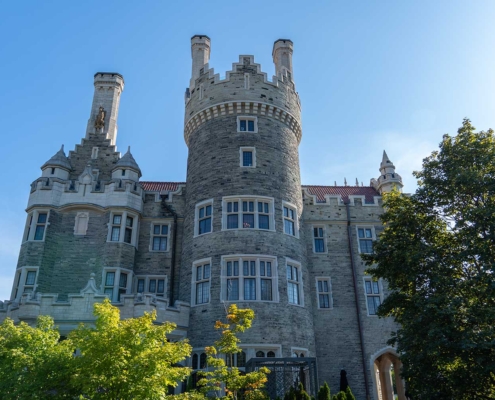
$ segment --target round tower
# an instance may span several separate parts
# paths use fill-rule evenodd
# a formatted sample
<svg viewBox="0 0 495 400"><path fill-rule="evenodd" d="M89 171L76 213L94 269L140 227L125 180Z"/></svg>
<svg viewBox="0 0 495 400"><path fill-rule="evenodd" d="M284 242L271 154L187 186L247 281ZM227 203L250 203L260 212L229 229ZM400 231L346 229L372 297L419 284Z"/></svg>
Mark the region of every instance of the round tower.
<svg viewBox="0 0 495 400"><path fill-rule="evenodd" d="M220 335L213 328L216 319L224 319L226 306L233 303L243 308L250 307L257 313L253 327L241 338L246 358L257 357L314 356L314 340L311 299L309 295L311 288L304 245L298 225L302 212L302 196L299 167L298 148L301 138L300 102L292 78L292 42L288 39L275 41L273 55L277 75L270 81L251 55L241 55L223 80L204 64L200 65L194 51L200 40L211 43L204 34L192 37L193 59L193 75L198 74L186 91L185 140L189 149L186 190L186 201L179 299L191 302L189 341L196 350L212 344Z"/></svg>
<svg viewBox="0 0 495 400"><path fill-rule="evenodd" d="M380 194L390 192L395 189L402 192L403 185L401 176L395 172L395 166L389 158L387 154L384 150L379 170L381 174L377 179L371 179L371 186L375 188Z"/></svg>

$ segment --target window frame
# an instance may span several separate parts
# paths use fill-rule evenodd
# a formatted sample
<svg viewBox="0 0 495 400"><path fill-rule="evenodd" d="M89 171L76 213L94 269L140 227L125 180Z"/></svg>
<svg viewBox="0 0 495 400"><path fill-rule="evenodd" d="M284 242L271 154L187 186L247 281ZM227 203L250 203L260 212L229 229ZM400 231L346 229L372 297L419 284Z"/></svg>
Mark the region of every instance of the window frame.
<svg viewBox="0 0 495 400"><path fill-rule="evenodd" d="M131 293L133 281L133 271L129 269L117 267L104 267L102 271L102 279L100 287L100 290L102 294L106 295L105 290L111 287L112 289L112 296L109 298L112 303L121 303L123 302L120 297L122 295L127 295ZM113 272L114 276L113 285L107 285L106 283L107 273ZM124 273L127 275L125 287L120 286L121 277ZM122 288L125 292L121 294Z"/></svg>
<svg viewBox="0 0 495 400"><path fill-rule="evenodd" d="M138 293L155 295L157 297L161 298L166 299L168 294L167 285L168 284L167 279L167 275L135 275L134 278L133 293ZM158 281L159 280L164 280L164 290L163 294L157 294L158 287L158 283L156 286L156 292L149 292L150 281L154 279ZM144 291L140 292L138 290L139 280L144 280Z"/></svg>
<svg viewBox="0 0 495 400"><path fill-rule="evenodd" d="M11 293L11 301L19 301L24 293L36 293L37 288L38 284L39 271L39 267L35 266L24 266L16 269L14 278L14 282ZM28 272L36 272L34 284L27 284ZM31 287L32 290L28 292L25 291L26 287Z"/></svg>
<svg viewBox="0 0 495 400"><path fill-rule="evenodd" d="M317 309L325 311L325 310L329 310L333 309L333 297L332 288L331 277L319 276L321 277L315 277L316 292L317 304ZM322 307L320 301L320 294L323 295L328 295L328 301L329 307ZM326 292L324 291L320 292L319 287L319 282L327 282L328 287L327 285L328 291Z"/></svg>
<svg viewBox="0 0 495 400"><path fill-rule="evenodd" d="M375 230L374 226L368 225L356 225L356 236L358 244L358 249L360 254L372 254L367 252L362 251L361 244L361 240L371 240L372 250L373 248L373 243L376 239ZM363 229L365 233L365 237L361 239L359 236L359 229ZM366 238L366 230L370 230L371 234L371 238Z"/></svg>
<svg viewBox="0 0 495 400"><path fill-rule="evenodd" d="M326 229L325 225L317 224L311 226L312 239L312 243L313 253L316 254L326 254L328 253ZM322 240L323 244L323 251L316 251L317 247L316 246L316 240ZM322 236L320 237L321 236L316 237L314 234L315 229L322 229Z"/></svg>
<svg viewBox="0 0 495 400"><path fill-rule="evenodd" d="M194 230L194 237L202 236L209 234L213 232L214 210L214 200L212 197L211 199L205 200L200 202L195 205ZM210 227L211 228L209 232L199 233L199 226L200 222L206 219L207 217L202 217L201 220L199 216L200 212L200 209L211 205L211 214L208 216L211 220Z"/></svg>
<svg viewBox="0 0 495 400"><path fill-rule="evenodd" d="M379 303L380 301L379 307L383 302L383 288L382 279L375 280L370 276L363 276L363 285L367 315L367 316L372 317L378 317L377 312L371 314L370 309L368 304L369 298L379 298ZM367 293L366 283L370 281L372 293ZM376 283L379 293L374 293L374 287L373 282L377 282ZM375 310L376 312L376 306L374 303Z"/></svg>
<svg viewBox="0 0 495 400"><path fill-rule="evenodd" d="M256 147L243 146L239 148L240 158L240 167L243 168L256 168ZM244 152L251 152L252 154L252 165L243 165L244 163Z"/></svg>
<svg viewBox="0 0 495 400"><path fill-rule="evenodd" d="M237 116L237 132L240 133L258 133L258 119L256 116L244 115L240 115L242 116ZM249 122L247 121L253 121L254 123L254 128L252 131L248 130L248 126ZM241 121L246 121L246 130L241 130Z"/></svg>
<svg viewBox="0 0 495 400"><path fill-rule="evenodd" d="M228 196L222 197L222 231L253 230L275 232L275 205L274 198L263 196L251 196L248 195L244 196ZM253 214L254 222L254 228L244 228L244 214ZM268 215L269 229L259 228L259 215ZM228 216L237 214L237 228L228 228ZM243 201L254 202L253 211L243 211ZM238 203L238 212L228 212L228 203L235 203ZM268 214L264 212L264 206L262 206L263 212L259 211L258 203L268 203Z"/></svg>
<svg viewBox="0 0 495 400"><path fill-rule="evenodd" d="M304 284L302 273L302 267L301 263L294 260L286 257L285 268L285 274L287 285L287 299L289 305L294 306L304 307L304 291L303 282ZM289 284L297 285L299 303L294 303L290 301L289 290ZM290 266L297 269L298 273L298 280L289 279L287 269Z"/></svg>
<svg viewBox="0 0 495 400"><path fill-rule="evenodd" d="M25 228L23 236L23 243L28 242L45 242L47 229L50 224L49 220L50 216L50 209L34 209L28 213L26 221ZM36 232L38 226L43 226L43 237L40 239L36 239ZM44 223L37 222L40 214L46 214L46 219Z"/></svg>
<svg viewBox="0 0 495 400"><path fill-rule="evenodd" d="M233 303L242 302L252 302L275 303L279 303L278 282L278 261L276 256L253 254L235 254L233 255L225 255L221 256L221 289L220 298L221 302ZM255 299L245 299L245 279L255 279ZM228 299L228 281L231 279L238 279L238 299ZM271 300L262 300L262 281L271 280ZM250 262L255 261L255 273L253 276L250 272L244 276L244 261ZM228 275L228 262L238 262L238 275ZM267 275L267 267L266 262L271 262L271 277ZM261 262L265 262L265 275L261 275ZM251 264L247 267L251 269Z"/></svg>
<svg viewBox="0 0 495 400"><path fill-rule="evenodd" d="M297 208L294 204L284 201L282 201L282 207L283 233L289 236L294 237L299 239L299 223L298 212ZM286 220L288 221L292 221L294 224L294 235L291 234L286 232L285 226L286 224ZM290 217L285 217L285 208L289 208L288 209L293 211L294 217L292 220Z"/></svg>
<svg viewBox="0 0 495 400"><path fill-rule="evenodd" d="M170 250L171 226L171 221L165 221L167 222L157 220L153 220L150 224L150 238L149 251L155 253L160 253L169 252ZM165 250L159 250L161 249L155 250L153 249L154 245L154 237L166 238L166 246ZM154 234L154 226L160 226L160 234ZM162 232L163 226L167 226L167 234L163 236Z"/></svg>
<svg viewBox="0 0 495 400"><path fill-rule="evenodd" d="M137 248L137 241L139 225L139 218L137 214L124 210L122 211L114 210L110 212L110 218L107 224L108 227L107 242L114 243L122 243L133 246ZM114 227L119 227L119 240L112 240L113 235L112 235ZM130 243L125 241L126 237L126 233L127 229L131 231L131 238ZM114 216L121 216L120 224L114 224ZM128 227L127 224L127 218L131 218L133 222L132 221L132 226Z"/></svg>
<svg viewBox="0 0 495 400"><path fill-rule="evenodd" d="M212 270L212 258L205 258L198 260L194 261L192 267L192 271L191 282L192 282L191 289L191 307L204 306L211 303L211 292ZM208 281L208 301L205 302L197 303L197 285L206 283ZM204 265L209 265L210 269L209 276L208 278L204 278ZM197 268L203 266L202 275L203 275L202 279L197 280Z"/></svg>
<svg viewBox="0 0 495 400"><path fill-rule="evenodd" d="M291 357L298 358L310 357L309 356L309 352L308 348L296 347L291 347ZM298 353L299 351L299 355Z"/></svg>

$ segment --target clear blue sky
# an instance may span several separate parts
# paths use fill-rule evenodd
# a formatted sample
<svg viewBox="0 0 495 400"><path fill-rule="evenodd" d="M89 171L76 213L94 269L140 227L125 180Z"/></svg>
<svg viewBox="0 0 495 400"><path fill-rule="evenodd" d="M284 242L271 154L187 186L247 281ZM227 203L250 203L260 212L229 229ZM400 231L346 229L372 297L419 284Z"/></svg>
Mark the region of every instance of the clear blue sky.
<svg viewBox="0 0 495 400"><path fill-rule="evenodd" d="M437 147L444 133L455 133L466 115L479 130L495 126L495 57L495 0L377 1L175 1L86 1L4 1L0 3L0 92L1 150L0 165L2 188L0 195L0 300L9 297L24 225L30 183L40 175L40 166L63 145L70 151L84 136L93 94L93 74L98 71L120 72L126 80L119 116L118 148L123 151L129 145L144 174L142 180L185 181L187 150L183 137L183 95L190 78L190 37L195 34L208 34L212 41L211 66L222 75L241 54L253 54L269 77L275 73L270 53L277 38L291 38L294 43L294 76L303 107L303 138L300 148L302 183L323 185L342 184L345 176L351 184L357 178L366 185L377 175L383 149L387 152L405 181L405 192L416 189L410 172L421 167L421 160Z"/></svg>

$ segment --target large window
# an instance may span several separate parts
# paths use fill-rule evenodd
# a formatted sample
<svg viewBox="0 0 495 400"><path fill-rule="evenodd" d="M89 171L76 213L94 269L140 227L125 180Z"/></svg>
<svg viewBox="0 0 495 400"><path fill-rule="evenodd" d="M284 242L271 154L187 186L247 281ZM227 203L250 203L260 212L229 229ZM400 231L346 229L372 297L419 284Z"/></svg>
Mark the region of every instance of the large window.
<svg viewBox="0 0 495 400"><path fill-rule="evenodd" d="M288 303L298 305L303 305L302 292L302 280L300 264L292 260L287 260L286 268L287 276L287 281Z"/></svg>
<svg viewBox="0 0 495 400"><path fill-rule="evenodd" d="M368 315L377 315L377 310L381 303L381 286L379 281L373 280L370 278L365 278L364 281L365 287L365 291L367 303Z"/></svg>
<svg viewBox="0 0 495 400"><path fill-rule="evenodd" d="M213 200L207 200L196 205L195 216L195 236L197 236L212 232L213 205Z"/></svg>
<svg viewBox="0 0 495 400"><path fill-rule="evenodd" d="M284 229L284 233L289 235L298 237L297 215L297 211L296 207L288 203L283 202L283 213Z"/></svg>
<svg viewBox="0 0 495 400"><path fill-rule="evenodd" d="M195 305L205 304L210 302L210 291L211 269L211 258L206 260L200 260L194 263L193 268L193 299L192 303Z"/></svg>
<svg viewBox="0 0 495 400"><path fill-rule="evenodd" d="M325 231L323 226L314 226L313 229L313 243L314 247L313 248L315 253L324 253L326 252L325 239Z"/></svg>
<svg viewBox="0 0 495 400"><path fill-rule="evenodd" d="M360 253L372 253L373 251L373 241L374 237L373 233L373 228L359 227L357 227L358 238L359 244L359 249Z"/></svg>
<svg viewBox="0 0 495 400"><path fill-rule="evenodd" d="M132 271L120 268L104 268L103 273L102 285L102 289L103 293L107 295L112 302L121 302L121 296L129 293L130 291L132 279Z"/></svg>
<svg viewBox="0 0 495 400"><path fill-rule="evenodd" d="M276 277L276 257L260 256L238 255L240 256L222 256L222 292L221 299L227 301L278 301Z"/></svg>
<svg viewBox="0 0 495 400"><path fill-rule="evenodd" d="M166 224L160 223L151 223L151 251L168 251L169 224L167 222Z"/></svg>
<svg viewBox="0 0 495 400"><path fill-rule="evenodd" d="M136 282L136 286L135 293L153 294L159 297L164 297L166 290L166 276L137 276L135 280Z"/></svg>
<svg viewBox="0 0 495 400"><path fill-rule="evenodd" d="M331 290L331 282L330 278L324 277L316 278L317 293L318 299L318 309L328 309L333 308L333 304Z"/></svg>
<svg viewBox="0 0 495 400"><path fill-rule="evenodd" d="M223 229L249 229L274 230L274 225L273 198L263 197L244 197L240 198L232 197L223 197Z"/></svg>
<svg viewBox="0 0 495 400"><path fill-rule="evenodd" d="M123 212L112 212L110 218L109 230L109 234L108 241L115 242L121 242L134 245L136 241L136 225L137 217L125 211Z"/></svg>
<svg viewBox="0 0 495 400"><path fill-rule="evenodd" d="M32 293L36 291L38 272L38 267L20 267L16 272L14 280L14 285L11 297L12 300L19 300L23 293Z"/></svg>
<svg viewBox="0 0 495 400"><path fill-rule="evenodd" d="M35 210L28 214L25 231L24 238L25 241L44 241L45 237L46 228L48 224L48 218L49 212L44 210Z"/></svg>

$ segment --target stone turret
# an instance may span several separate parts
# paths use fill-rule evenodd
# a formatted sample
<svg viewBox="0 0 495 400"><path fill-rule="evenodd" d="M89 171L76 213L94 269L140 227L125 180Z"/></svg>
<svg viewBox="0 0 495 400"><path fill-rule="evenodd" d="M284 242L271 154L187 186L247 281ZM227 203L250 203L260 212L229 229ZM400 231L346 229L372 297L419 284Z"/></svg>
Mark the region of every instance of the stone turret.
<svg viewBox="0 0 495 400"><path fill-rule="evenodd" d="M120 96L124 88L124 81L123 76L117 73L97 72L94 76L94 85L95 89L91 111L87 126L86 137L88 140L90 133L97 133L102 135L109 140L111 145L116 145L117 129L117 122L120 100Z"/></svg>
<svg viewBox="0 0 495 400"><path fill-rule="evenodd" d="M131 180L138 181L142 174L140 169L137 163L132 155L130 151L130 145L127 151L117 163L112 171L112 178L117 179L127 179Z"/></svg>
<svg viewBox="0 0 495 400"><path fill-rule="evenodd" d="M381 174L377 179L371 179L370 185L376 189L380 194L386 193L392 191L394 188L402 192L403 185L401 176L395 172L395 167L384 150L379 170Z"/></svg>
<svg viewBox="0 0 495 400"><path fill-rule="evenodd" d="M192 89L194 86L195 80L199 77L201 68L202 68L209 62L210 54L210 38L205 35L196 35L191 38L192 71L190 86Z"/></svg>
<svg viewBox="0 0 495 400"><path fill-rule="evenodd" d="M60 150L52 157L45 163L41 166L42 173L42 177L45 177L49 178L54 177L65 180L69 179L69 173L72 168L70 163L64 152L64 146L62 145Z"/></svg>
<svg viewBox="0 0 495 400"><path fill-rule="evenodd" d="M273 61L275 65L276 75L279 76L287 71L291 74L293 73L292 66L293 42L287 39L278 39L274 44L272 53Z"/></svg>

